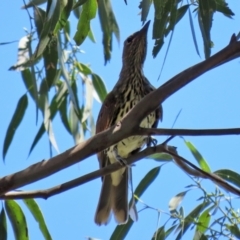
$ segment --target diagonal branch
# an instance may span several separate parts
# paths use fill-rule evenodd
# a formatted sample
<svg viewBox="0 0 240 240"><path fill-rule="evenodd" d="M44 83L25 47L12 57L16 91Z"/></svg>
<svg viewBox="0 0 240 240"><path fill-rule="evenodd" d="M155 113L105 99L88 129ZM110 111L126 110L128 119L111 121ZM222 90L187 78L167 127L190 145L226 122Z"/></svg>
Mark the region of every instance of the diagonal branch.
<svg viewBox="0 0 240 240"><path fill-rule="evenodd" d="M1 196L0 199L14 199L35 198L42 198L46 199L57 194L64 192L68 190L86 183L102 176L104 176L110 174L110 173L118 170L125 166L122 165L117 162L115 163L107 166L98 170L85 175L70 181L64 183L53 187L48 189L43 190L25 191L20 192L22 191L9 192ZM157 145L159 146L151 147L147 148L142 151L131 156L127 159L125 160L128 162L129 166L135 162L136 162L152 154L159 152L163 152L164 148L163 145Z"/></svg>
<svg viewBox="0 0 240 240"><path fill-rule="evenodd" d="M161 152L162 153L167 153L172 156L174 161L178 167L188 174L193 176L211 180L221 187L228 191L240 196L240 189L233 186L217 175L213 173L207 172L204 171L190 162L184 158L178 155L174 147L169 146L160 144L154 147L147 148L142 151L131 156L125 160L128 162L129 166L143 158L153 154ZM111 173L125 166L116 163L109 165L106 167L90 173L75 179L53 187L48 189L41 190L25 191L21 191L9 192L1 196L0 199L15 199L38 198L42 198L46 199L48 198L84 184L97 178Z"/></svg>
<svg viewBox="0 0 240 240"><path fill-rule="evenodd" d="M204 73L222 64L232 60L240 56L240 42L237 41L234 34L229 45L208 59L187 69L174 77L156 90L148 95L133 108L119 123L105 131L98 134L90 138L86 141L48 160L44 160L29 167L21 171L4 177L0 179L0 195L23 186L34 182L46 177L74 164L81 161L94 154L116 143L125 138L136 134L139 124L143 118L153 111L163 102L174 93Z"/></svg>
<svg viewBox="0 0 240 240"><path fill-rule="evenodd" d="M213 173L204 171L193 164L184 158L180 156L176 153L175 149L172 148L168 149L167 150L167 146L164 151L166 153L170 154L173 158L175 162L182 170L190 175L197 177L198 177L211 180L213 182L224 189L237 195L240 196L240 189L233 186L217 175Z"/></svg>

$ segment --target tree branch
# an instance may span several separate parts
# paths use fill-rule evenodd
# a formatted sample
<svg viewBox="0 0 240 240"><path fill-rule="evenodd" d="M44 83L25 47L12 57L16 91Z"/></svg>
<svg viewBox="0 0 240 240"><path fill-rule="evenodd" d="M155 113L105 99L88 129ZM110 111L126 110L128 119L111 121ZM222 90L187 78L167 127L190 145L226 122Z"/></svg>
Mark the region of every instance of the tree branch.
<svg viewBox="0 0 240 240"><path fill-rule="evenodd" d="M106 167L90 173L70 181L64 183L45 190L23 191L9 192L1 196L0 195L0 199L14 199L35 198L42 198L46 199L57 194L61 193L78 186L86 183L102 176L104 176L120 169L125 166L121 165L120 163L116 162L116 163L109 165ZM125 160L128 162L129 166L135 162L136 162L145 157L158 152L163 152L164 148L163 145L157 145L159 146L151 147L147 148L142 151L131 156L127 159Z"/></svg>
<svg viewBox="0 0 240 240"><path fill-rule="evenodd" d="M145 157L146 157L155 153L168 153L173 157L174 161L182 170L188 174L193 176L211 180L221 187L228 191L240 196L240 189L233 186L228 183L223 179L214 173L206 172L201 169L190 162L184 158L178 155L174 147L169 146L160 144L154 147L147 148L142 151L131 156L126 160L130 166L134 163ZM48 189L43 190L25 191L20 191L10 192L5 194L0 197L0 199L15 199L38 198L42 198L46 199L53 196L79 186L95 179L99 177L104 176L113 172L120 169L120 168L125 167L118 162L110 165L106 167L90 173L75 179L53 187Z"/></svg>
<svg viewBox="0 0 240 240"><path fill-rule="evenodd" d="M153 111L163 102L174 93L204 73L222 64L232 60L240 56L240 42L237 41L235 36L233 36L229 45L208 59L187 69L174 77L153 92L149 94L134 107L119 123L105 131L98 134L70 149L48 160L44 160L27 168L26 169L4 177L0 179L0 195L23 186L34 182L46 177L74 164L81 161L90 156L118 142L123 139L136 134L139 124L143 118Z"/></svg>
<svg viewBox="0 0 240 240"><path fill-rule="evenodd" d="M236 128L216 129L172 129L152 128L143 128L139 127L137 131L136 129L136 135L150 135L177 136L209 136L228 135L239 135L240 133L240 128Z"/></svg>

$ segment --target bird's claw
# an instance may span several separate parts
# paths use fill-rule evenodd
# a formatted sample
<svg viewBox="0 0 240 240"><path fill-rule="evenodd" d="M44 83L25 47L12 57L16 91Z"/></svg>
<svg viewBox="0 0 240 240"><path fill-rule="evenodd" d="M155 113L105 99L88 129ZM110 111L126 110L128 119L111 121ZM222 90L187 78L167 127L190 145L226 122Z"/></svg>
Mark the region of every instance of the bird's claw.
<svg viewBox="0 0 240 240"><path fill-rule="evenodd" d="M150 136L149 135L147 142L147 147L155 146L154 147L156 146L158 141L156 141L158 140L154 138Z"/></svg>

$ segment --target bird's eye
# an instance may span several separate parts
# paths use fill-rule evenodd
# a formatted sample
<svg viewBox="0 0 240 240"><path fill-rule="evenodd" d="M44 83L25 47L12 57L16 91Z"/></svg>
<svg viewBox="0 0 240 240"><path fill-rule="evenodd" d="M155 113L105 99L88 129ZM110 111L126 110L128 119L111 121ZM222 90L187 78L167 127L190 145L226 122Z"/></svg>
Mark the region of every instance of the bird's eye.
<svg viewBox="0 0 240 240"><path fill-rule="evenodd" d="M134 38L131 37L127 38L127 43L131 43L133 39Z"/></svg>

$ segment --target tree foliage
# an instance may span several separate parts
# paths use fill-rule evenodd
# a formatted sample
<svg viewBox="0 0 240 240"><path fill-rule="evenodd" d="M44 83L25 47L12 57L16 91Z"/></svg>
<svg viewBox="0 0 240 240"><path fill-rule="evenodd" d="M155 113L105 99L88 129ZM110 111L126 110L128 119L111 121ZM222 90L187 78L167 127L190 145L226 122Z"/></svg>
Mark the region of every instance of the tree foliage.
<svg viewBox="0 0 240 240"><path fill-rule="evenodd" d="M51 153L51 148L59 151L52 125L55 117L59 116L62 122L62 126L72 137L76 144L83 142L87 134L94 135L95 129L92 109L94 100L102 102L107 94L105 83L98 73L93 72L89 65L79 60L81 52L79 46L87 39L95 43L94 33L91 28L91 21L96 17L98 13L102 31L102 46L105 65L111 58L113 36L120 42L120 30L110 0L93 0L41 1L33 0L23 6L27 14L33 18L33 24L30 31L26 32L26 36L19 40L18 62L9 69L20 72L26 91L19 100L7 129L2 152L4 160L11 147L12 141L23 120L30 101L35 103L35 117L32 121L39 121L39 112L43 119L41 126L33 135L32 143L29 147L29 154L36 148L43 135L47 133ZM239 212L232 207L231 199L226 196L222 188L239 195L240 191L240 176L237 172L227 169L220 169L213 172L205 159L191 142L185 141L186 146L196 160L198 167L193 167L194 171L188 170L189 163L182 158L176 159L178 155L176 151L172 152L167 150L147 156L156 150L149 150L144 156L159 162L165 162L174 161L190 176L193 183L184 191L177 194L169 201L169 219L152 234L152 239L181 239L186 232L194 229L193 239L217 239L223 236L229 238L240 238L239 221ZM197 44L193 21L197 21L202 35L202 43L206 60L211 57L211 50L214 44L211 38L211 31L214 17L216 13L220 13L229 18L235 16L225 0L200 0L196 1L174 0L142 0L139 5L142 24L150 18L153 22L152 37L155 43L152 52L153 57L157 56L165 43L166 39L171 39L167 43L169 49L174 31L185 15L189 16L189 23L196 52L199 56L199 48ZM8 227L7 218L12 226L16 239L29 239L29 231L22 205L26 206L37 222L44 239L52 239L51 232L37 203L32 197L50 197L47 192L41 193L37 192L12 194L6 190L0 197L5 200L0 215L0 239L7 239ZM136 204L143 193L157 177L161 169L162 165L148 172L134 191L134 198L129 203L133 212ZM191 212L186 214L180 203L189 192L197 188L203 193L198 204ZM131 218L127 224L116 227L112 234L111 239L124 239L134 223ZM206 192L201 183L201 178L208 178L219 185L213 193ZM71 14L77 18L78 22L75 32L70 32L71 24L69 20ZM154 8L153 16L150 15L150 7ZM51 175L55 170L51 170L45 176ZM73 184L69 182L69 187L64 190L70 189ZM153 208L146 204L144 208ZM13 199L24 199L18 202ZM158 209L153 209L159 212L159 218L161 214ZM80 97L78 92L84 92ZM60 192L54 190L55 194ZM216 215L217 211L222 213ZM179 165L178 161L183 161ZM134 214L130 214L133 219ZM110 172L114 170L109 168ZM166 146L167 142L162 145Z"/></svg>

